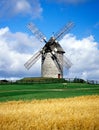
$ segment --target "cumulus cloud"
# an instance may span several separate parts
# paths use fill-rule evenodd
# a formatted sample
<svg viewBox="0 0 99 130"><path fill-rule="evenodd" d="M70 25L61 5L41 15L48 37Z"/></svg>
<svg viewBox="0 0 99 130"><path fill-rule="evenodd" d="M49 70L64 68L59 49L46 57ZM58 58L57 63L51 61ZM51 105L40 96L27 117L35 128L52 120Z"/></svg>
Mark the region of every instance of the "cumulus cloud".
<svg viewBox="0 0 99 130"><path fill-rule="evenodd" d="M12 17L17 15L20 14L26 16L24 15L29 15L33 17L34 18L40 17L43 9L42 9L38 0L33 1L35 0L2 0L0 3L0 17Z"/></svg>
<svg viewBox="0 0 99 130"><path fill-rule="evenodd" d="M69 57L73 64L73 65L66 76L69 77L73 78L78 77L85 79L98 79L99 77L99 54L98 43L96 42L95 41L93 36L91 36L81 39L77 39L74 35L68 34L60 41L61 43L61 44L66 51L67 58L68 57Z"/></svg>
<svg viewBox="0 0 99 130"><path fill-rule="evenodd" d="M0 30L0 78L8 78L6 77L13 78L17 77L34 76L40 76L41 70L41 61L39 60L29 71L25 69L24 64L34 53L44 46L44 45L45 44L41 43L32 36L25 33L20 32L12 33L8 27L6 27L1 29ZM76 36L75 36L71 34L68 34L64 36L64 37L60 42L61 46L63 47L66 52L66 56L70 59L73 64L71 68L67 71L68 70L64 69L64 77L72 78L79 77L77 78L90 79L98 79L99 77L99 52L98 45L99 43L95 42L94 38L92 35L88 37L81 39L77 39Z"/></svg>
<svg viewBox="0 0 99 130"><path fill-rule="evenodd" d="M34 52L38 50L39 47L39 50L42 44L38 44L38 41L32 36L28 36L28 34L22 33L21 32L13 33L10 31L8 27L6 27L1 29L0 30L0 78L7 77L5 78L10 77L25 77L23 76L28 75L30 76L36 73L37 74L41 73L39 72L41 71L36 72L36 70L40 70L39 69L40 64L36 65L29 71L26 70L24 66L24 63L31 57Z"/></svg>

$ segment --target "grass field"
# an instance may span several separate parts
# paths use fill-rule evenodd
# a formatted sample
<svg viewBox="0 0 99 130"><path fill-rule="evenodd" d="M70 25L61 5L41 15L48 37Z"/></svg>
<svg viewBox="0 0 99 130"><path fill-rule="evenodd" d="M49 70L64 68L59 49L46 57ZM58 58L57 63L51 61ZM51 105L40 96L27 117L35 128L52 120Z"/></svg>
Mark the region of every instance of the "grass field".
<svg viewBox="0 0 99 130"><path fill-rule="evenodd" d="M0 85L0 102L6 101L19 100L25 100L40 99L57 98L61 98L72 97L86 95L94 95L99 94L99 85L92 84L80 83L51 83L47 84L49 83L30 83L26 84L4 84Z"/></svg>
<svg viewBox="0 0 99 130"><path fill-rule="evenodd" d="M12 101L8 102L0 103L0 130L99 130L99 96L97 95L95 96L85 96L72 98L54 99L39 100L27 101Z"/></svg>

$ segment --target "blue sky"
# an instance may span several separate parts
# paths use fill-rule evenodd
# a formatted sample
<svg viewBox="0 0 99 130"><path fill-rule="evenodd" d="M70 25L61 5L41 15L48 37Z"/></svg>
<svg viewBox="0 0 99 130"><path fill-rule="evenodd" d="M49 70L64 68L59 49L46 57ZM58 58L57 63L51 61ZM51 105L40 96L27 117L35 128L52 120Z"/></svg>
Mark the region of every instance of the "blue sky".
<svg viewBox="0 0 99 130"><path fill-rule="evenodd" d="M35 64L34 66L31 70L27 71L26 71L24 67L24 63L28 58L32 56L33 53L43 47L44 43L40 43L32 34L26 27L28 23L32 21L45 35L48 39L53 33L54 32L55 33L63 26L69 21L74 21L75 25L65 37L60 41L61 43L68 53L67 56L71 59L74 64L74 68L73 66L70 71L66 72L64 72L65 77L77 77L93 79L98 79L99 77L99 68L98 64L99 59L97 55L99 54L99 1L97 0L34 0L1 0L0 3L0 43L1 49L5 49L0 53L0 60L1 58L0 67L0 78L12 78L16 77L35 76L40 76L40 61L36 64L36 68L37 67L39 71L34 71L35 69ZM93 60L92 60L84 66L84 64L89 58L92 53L94 53L92 56ZM81 54L86 54L85 57L79 57L77 56ZM8 53L8 58L5 58L3 54ZM73 59L80 59L79 64ZM23 63L19 64L21 59L23 59ZM17 57L15 62L14 61L13 57ZM77 69L77 64L82 67L78 68ZM73 53L75 53L75 57L73 57ZM90 76L90 72L92 75L94 76ZM86 48L83 47L86 46ZM17 61L16 65L15 63ZM8 66L5 65L8 64ZM67 40L67 45L66 43ZM23 53L23 58L22 56ZM8 61L9 58L9 63Z"/></svg>
<svg viewBox="0 0 99 130"><path fill-rule="evenodd" d="M98 0L86 0L83 2L79 3L79 2L77 4L76 1L81 1L82 0L71 0L69 1L75 1L75 2L65 2L68 1L70 0L66 0L61 0L61 2L57 2L57 0L52 1L48 0L41 0L36 3L39 4L39 9L40 7L41 11L39 11L28 13L25 12L20 10L20 11L14 14L13 9L10 8L10 1L13 1L12 4L14 7L14 1L16 0L8 0L9 8L8 12L2 11L1 10L0 17L1 15L0 22L1 23L0 26L1 28L7 26L9 26L12 32L20 31L23 32L27 31L26 28L27 23L31 21L33 21L40 29L45 34L46 34L49 38L52 33L58 31L65 23L69 21L73 21L75 23L75 27L72 31L73 33L77 35L78 38L81 38L88 35L93 34L96 40L99 41L98 32L99 34L99 8L99 4ZM27 0L28 2L34 0ZM35 4L35 6L38 6L38 5ZM32 9L32 11L36 11L34 10ZM6 0L1 0L4 1ZM3 7L0 9L2 9ZM34 15L35 13L35 17ZM6 5L6 2L5 3ZM31 5L31 2L30 3ZM2 4L1 5L2 7Z"/></svg>

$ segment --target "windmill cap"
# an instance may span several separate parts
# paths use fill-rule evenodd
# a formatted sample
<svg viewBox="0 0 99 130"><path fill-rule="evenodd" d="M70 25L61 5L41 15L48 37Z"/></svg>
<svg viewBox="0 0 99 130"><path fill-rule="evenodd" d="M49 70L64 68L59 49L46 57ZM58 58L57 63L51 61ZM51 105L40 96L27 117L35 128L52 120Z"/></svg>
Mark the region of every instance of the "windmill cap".
<svg viewBox="0 0 99 130"><path fill-rule="evenodd" d="M53 50L57 50L57 52L65 53L65 52L61 46L58 42L56 43L55 41L51 46L52 51Z"/></svg>

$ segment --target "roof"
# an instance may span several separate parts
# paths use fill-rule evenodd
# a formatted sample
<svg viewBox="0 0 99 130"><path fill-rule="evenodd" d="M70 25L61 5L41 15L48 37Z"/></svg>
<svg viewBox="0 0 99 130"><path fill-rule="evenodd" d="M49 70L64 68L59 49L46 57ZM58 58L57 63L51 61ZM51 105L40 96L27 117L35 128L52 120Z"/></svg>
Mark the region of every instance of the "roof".
<svg viewBox="0 0 99 130"><path fill-rule="evenodd" d="M52 50L55 50L56 48L57 52L65 53L65 52L61 46L58 42L55 42L50 46Z"/></svg>
<svg viewBox="0 0 99 130"><path fill-rule="evenodd" d="M65 52L59 43L59 42L56 41L54 37L51 37L48 42L47 42L43 48L44 49L47 51L51 51L49 50L54 51L61 53L65 53Z"/></svg>

